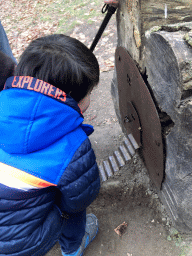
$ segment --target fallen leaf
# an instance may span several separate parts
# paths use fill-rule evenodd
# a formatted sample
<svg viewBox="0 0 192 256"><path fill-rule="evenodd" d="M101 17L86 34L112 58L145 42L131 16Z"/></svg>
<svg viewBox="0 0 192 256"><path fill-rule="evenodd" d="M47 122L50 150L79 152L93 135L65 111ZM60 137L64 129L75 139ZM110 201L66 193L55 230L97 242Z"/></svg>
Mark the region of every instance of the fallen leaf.
<svg viewBox="0 0 192 256"><path fill-rule="evenodd" d="M116 228L113 230L120 236L122 236L125 232L128 225L125 221Z"/></svg>

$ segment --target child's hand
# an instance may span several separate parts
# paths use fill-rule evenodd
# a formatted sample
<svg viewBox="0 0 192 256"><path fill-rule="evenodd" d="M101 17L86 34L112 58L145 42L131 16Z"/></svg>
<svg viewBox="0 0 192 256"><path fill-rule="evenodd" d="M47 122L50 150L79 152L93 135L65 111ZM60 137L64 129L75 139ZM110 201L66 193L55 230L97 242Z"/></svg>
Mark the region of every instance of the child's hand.
<svg viewBox="0 0 192 256"><path fill-rule="evenodd" d="M104 0L104 3L112 6L117 8L119 3L118 2L117 0Z"/></svg>

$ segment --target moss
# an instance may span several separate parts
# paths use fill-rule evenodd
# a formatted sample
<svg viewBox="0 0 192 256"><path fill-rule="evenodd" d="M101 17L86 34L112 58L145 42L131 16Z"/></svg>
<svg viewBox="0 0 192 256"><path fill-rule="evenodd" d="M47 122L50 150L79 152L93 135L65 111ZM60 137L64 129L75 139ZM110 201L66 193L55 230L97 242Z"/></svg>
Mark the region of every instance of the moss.
<svg viewBox="0 0 192 256"><path fill-rule="evenodd" d="M180 31L180 30L188 32L188 31L192 30L192 22L181 22L179 23L167 25L162 26L162 29L166 31L171 32Z"/></svg>
<svg viewBox="0 0 192 256"><path fill-rule="evenodd" d="M191 31L187 33L184 35L184 39L188 44L189 45L192 47L192 29Z"/></svg>
<svg viewBox="0 0 192 256"><path fill-rule="evenodd" d="M188 43L191 47L192 41L191 43L192 37L192 22L184 22L186 23L181 22L183 23L178 23L169 25L155 26L151 28L151 29L145 32L145 36L147 37L150 36L151 33L163 30L163 31L172 32L181 31L185 31L187 32L184 38Z"/></svg>
<svg viewBox="0 0 192 256"><path fill-rule="evenodd" d="M155 26L153 27L149 30L145 32L145 36L147 37L151 35L150 34L161 30L163 28L160 26Z"/></svg>

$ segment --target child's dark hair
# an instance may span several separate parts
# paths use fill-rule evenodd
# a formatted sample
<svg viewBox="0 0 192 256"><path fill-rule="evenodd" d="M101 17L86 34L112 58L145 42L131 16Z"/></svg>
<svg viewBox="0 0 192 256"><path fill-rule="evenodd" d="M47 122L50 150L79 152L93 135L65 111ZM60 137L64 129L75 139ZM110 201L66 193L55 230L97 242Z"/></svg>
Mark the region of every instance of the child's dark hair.
<svg viewBox="0 0 192 256"><path fill-rule="evenodd" d="M86 96L93 88L99 81L99 66L96 58L94 55L84 44L77 40L68 36L60 34L55 34L36 39L31 42L21 56L18 66L17 65L15 76L31 76L39 79L49 83L60 89L68 94L78 102Z"/></svg>

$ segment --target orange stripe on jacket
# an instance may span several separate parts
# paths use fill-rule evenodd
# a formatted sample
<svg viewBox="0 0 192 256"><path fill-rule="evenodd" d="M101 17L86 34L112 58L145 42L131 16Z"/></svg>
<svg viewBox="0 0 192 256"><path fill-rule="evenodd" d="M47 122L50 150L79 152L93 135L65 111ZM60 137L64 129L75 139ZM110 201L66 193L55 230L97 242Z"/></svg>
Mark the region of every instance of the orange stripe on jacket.
<svg viewBox="0 0 192 256"><path fill-rule="evenodd" d="M29 185L31 185L38 188L43 188L51 186L56 186L55 184L51 183L39 178L25 172L14 167L7 165L3 163L0 163L0 176L5 174L6 176L10 175L8 176L16 178L19 180Z"/></svg>

